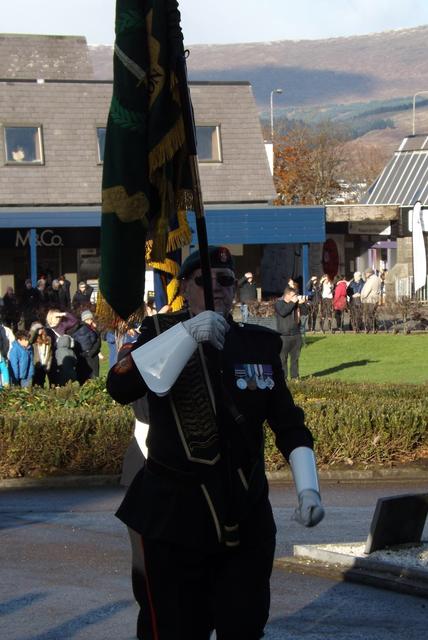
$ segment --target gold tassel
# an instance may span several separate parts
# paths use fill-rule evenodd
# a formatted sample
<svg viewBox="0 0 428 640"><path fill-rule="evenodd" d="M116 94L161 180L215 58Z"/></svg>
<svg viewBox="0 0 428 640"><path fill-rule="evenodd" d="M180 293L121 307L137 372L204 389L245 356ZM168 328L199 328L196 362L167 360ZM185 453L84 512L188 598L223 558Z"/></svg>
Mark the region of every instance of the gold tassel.
<svg viewBox="0 0 428 640"><path fill-rule="evenodd" d="M144 303L126 319L124 319L116 313L103 296L99 290L97 295L96 314L106 327L116 330L120 332L125 332L130 324L139 323L143 320L146 314L146 305Z"/></svg>

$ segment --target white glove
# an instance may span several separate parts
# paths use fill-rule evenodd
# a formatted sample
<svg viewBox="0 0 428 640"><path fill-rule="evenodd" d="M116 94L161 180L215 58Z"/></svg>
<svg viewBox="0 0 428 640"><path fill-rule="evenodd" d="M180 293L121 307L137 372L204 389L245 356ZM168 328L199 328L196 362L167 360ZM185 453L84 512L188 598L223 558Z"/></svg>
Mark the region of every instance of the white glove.
<svg viewBox="0 0 428 640"><path fill-rule="evenodd" d="M225 318L220 314L213 311L204 311L182 323L184 327L195 341L199 343L204 342L209 342L217 349L221 350L224 346L225 336L230 327Z"/></svg>
<svg viewBox="0 0 428 640"><path fill-rule="evenodd" d="M318 524L323 519L325 514L324 509L321 503L321 499L319 494L317 491L310 489L305 489L300 492L298 497L299 505L295 510L294 519L305 527L312 527Z"/></svg>

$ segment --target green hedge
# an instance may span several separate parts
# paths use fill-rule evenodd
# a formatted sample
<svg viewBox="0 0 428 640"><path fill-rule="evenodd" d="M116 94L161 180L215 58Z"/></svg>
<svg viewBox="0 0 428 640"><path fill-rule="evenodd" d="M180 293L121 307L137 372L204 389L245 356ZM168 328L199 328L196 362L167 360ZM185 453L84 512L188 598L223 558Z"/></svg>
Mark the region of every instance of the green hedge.
<svg viewBox="0 0 428 640"><path fill-rule="evenodd" d="M306 381L289 384L296 403L304 408L307 424L314 436L319 464L329 466L335 464L355 465L390 464L397 462L407 462L428 455L428 385L353 384L334 381L320 381L316 379L310 379ZM282 457L278 455L273 446L273 436L267 431L267 450L268 464L271 469L280 468L283 464Z"/></svg>
<svg viewBox="0 0 428 640"><path fill-rule="evenodd" d="M133 431L133 414L130 407L123 407L114 402L106 392L103 379L91 381L80 387L75 383L56 389L4 389L0 394L0 477L43 476L47 475L119 473L123 456ZM307 423L315 438L318 461L322 465L368 465L375 464L388 465L398 462L413 460L428 454L428 385L354 385L345 383L314 379L290 385L296 402L305 409ZM277 470L285 463L274 447L272 432L266 429L266 461L268 470Z"/></svg>
<svg viewBox="0 0 428 640"><path fill-rule="evenodd" d="M99 379L87 383L81 387L76 383L55 389L14 389L3 390L0 397L0 477L38 476L74 474L119 474L124 453L132 435L134 420L131 408L121 406L111 400L105 389L105 380Z"/></svg>

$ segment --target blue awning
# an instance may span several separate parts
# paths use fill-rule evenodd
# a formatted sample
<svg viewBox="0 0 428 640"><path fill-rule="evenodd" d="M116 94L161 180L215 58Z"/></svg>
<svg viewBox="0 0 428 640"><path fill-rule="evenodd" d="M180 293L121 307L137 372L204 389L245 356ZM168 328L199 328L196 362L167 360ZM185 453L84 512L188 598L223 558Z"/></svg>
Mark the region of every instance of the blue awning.
<svg viewBox="0 0 428 640"><path fill-rule="evenodd" d="M304 207L299 206L287 207L280 207L257 205L207 205L205 209L208 239L211 244L265 244L300 243L320 243L325 241L325 210L324 206ZM101 223L101 206L47 207L0 207L0 228L6 229L99 227ZM189 222L193 232L192 243L197 245L195 216L193 212L189 212Z"/></svg>
<svg viewBox="0 0 428 640"><path fill-rule="evenodd" d="M100 206L92 206L84 207L80 206L72 207L64 207L40 206L38 207L0 207L0 228L16 229L35 228L39 229L48 228L53 228L100 227L101 221L101 210Z"/></svg>
<svg viewBox="0 0 428 640"><path fill-rule="evenodd" d="M303 243L321 243L325 241L325 210L324 206L314 207L294 207L254 206L237 205L226 207L207 206L205 210L208 240L210 244L270 244ZM197 245L195 216L193 212L189 212L189 222L193 232L192 243Z"/></svg>

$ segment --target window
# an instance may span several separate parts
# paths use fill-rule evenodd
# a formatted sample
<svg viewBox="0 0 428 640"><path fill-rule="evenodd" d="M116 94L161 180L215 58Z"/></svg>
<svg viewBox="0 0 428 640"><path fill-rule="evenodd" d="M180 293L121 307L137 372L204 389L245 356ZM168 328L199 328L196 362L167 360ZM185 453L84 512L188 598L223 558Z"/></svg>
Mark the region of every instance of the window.
<svg viewBox="0 0 428 640"><path fill-rule="evenodd" d="M8 126L4 128L5 146L6 162L12 164L43 164L42 141L41 126Z"/></svg>
<svg viewBox="0 0 428 640"><path fill-rule="evenodd" d="M196 126L197 147L198 155L199 162L221 162L220 128L217 124L213 126Z"/></svg>
<svg viewBox="0 0 428 640"><path fill-rule="evenodd" d="M106 127L97 127L97 131L98 153L98 161L99 163L103 163L104 159L105 143L106 131Z"/></svg>

